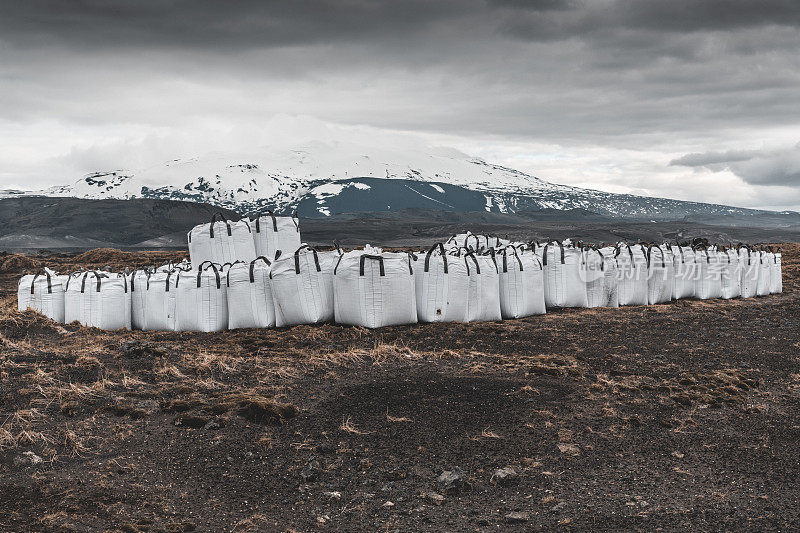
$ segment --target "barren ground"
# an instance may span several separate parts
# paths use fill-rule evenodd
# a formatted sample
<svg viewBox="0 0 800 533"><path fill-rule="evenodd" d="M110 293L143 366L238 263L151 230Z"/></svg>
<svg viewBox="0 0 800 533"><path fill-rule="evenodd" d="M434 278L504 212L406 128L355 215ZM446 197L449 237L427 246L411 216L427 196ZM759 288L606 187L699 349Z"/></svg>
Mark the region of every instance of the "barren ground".
<svg viewBox="0 0 800 533"><path fill-rule="evenodd" d="M16 280L22 268L34 268L39 258L0 256L0 531L520 531L541 529L798 530L800 409L800 245L784 245L784 294L745 300L683 301L648 307L561 311L504 323L419 325L370 330L332 325L210 334L106 331L53 323L34 313L16 311ZM77 265L118 267L156 263L182 254L93 251L81 256L56 255L45 261L61 270ZM510 467L507 477L495 471Z"/></svg>

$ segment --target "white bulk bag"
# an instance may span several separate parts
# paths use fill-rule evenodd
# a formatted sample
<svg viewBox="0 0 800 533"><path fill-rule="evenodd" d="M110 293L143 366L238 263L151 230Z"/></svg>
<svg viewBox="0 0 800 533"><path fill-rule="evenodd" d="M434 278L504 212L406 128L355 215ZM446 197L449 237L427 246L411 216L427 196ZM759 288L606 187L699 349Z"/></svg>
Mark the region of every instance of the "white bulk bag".
<svg viewBox="0 0 800 533"><path fill-rule="evenodd" d="M150 272L146 270L136 270L130 274L128 279L131 295L131 324L134 329L145 329L145 311L146 289L148 280L150 276Z"/></svg>
<svg viewBox="0 0 800 533"><path fill-rule="evenodd" d="M321 253L307 245L303 245L292 254L282 256L273 262L270 274L277 327L300 324L311 324L331 321L334 317L333 270L340 254L335 251Z"/></svg>
<svg viewBox="0 0 800 533"><path fill-rule="evenodd" d="M619 306L636 305L648 305L648 269L646 255L643 245L636 245L630 246L621 242L616 250Z"/></svg>
<svg viewBox="0 0 800 533"><path fill-rule="evenodd" d="M696 263L698 271L696 282L696 297L700 299L706 299L721 298L722 294L721 283L721 271L719 257L715 251L707 249L696 250Z"/></svg>
<svg viewBox="0 0 800 533"><path fill-rule="evenodd" d="M301 247L301 240L299 228L299 220L296 212L291 216L276 216L269 210L264 214L258 213L250 225L255 246L256 255L274 260L278 251L285 255Z"/></svg>
<svg viewBox="0 0 800 533"><path fill-rule="evenodd" d="M503 319L521 318L527 316L545 313L543 265L533 253L525 253L512 246L506 246L501 253L499 279L500 301L501 315Z"/></svg>
<svg viewBox="0 0 800 533"><path fill-rule="evenodd" d="M65 300L64 287L60 277L48 269L38 273L22 276L18 285L18 310L23 311L29 308L39 312L56 322L64 323L65 315Z"/></svg>
<svg viewBox="0 0 800 533"><path fill-rule="evenodd" d="M607 288L608 279L605 274L607 260L599 250L592 248L584 248L582 251L582 268L586 290L587 300L587 307L591 308L598 307L611 307L616 301L616 279L613 280L613 285Z"/></svg>
<svg viewBox="0 0 800 533"><path fill-rule="evenodd" d="M198 265L197 270L189 272L179 271L176 283L176 331L195 331L204 332L221 331L227 329L228 321L228 311L226 291L227 287L221 280L220 270L214 263L207 261Z"/></svg>
<svg viewBox="0 0 800 533"><path fill-rule="evenodd" d="M582 251L576 248L565 248L562 243L554 241L545 245L542 250L542 263L544 271L544 291L546 307L588 307Z"/></svg>
<svg viewBox="0 0 800 533"><path fill-rule="evenodd" d="M340 256L333 275L335 321L340 324L377 328L385 326L408 324L417 322L417 313L414 275L410 255L406 253L382 253L378 255L365 253L361 251L353 251Z"/></svg>
<svg viewBox="0 0 800 533"><path fill-rule="evenodd" d="M604 279L603 286L605 295L604 298L605 302L600 306L615 308L619 307L618 286L619 282L617 269L616 248L612 246L603 246L599 251L604 261L603 268ZM587 300L588 298L588 288L587 290Z"/></svg>
<svg viewBox="0 0 800 533"><path fill-rule="evenodd" d="M673 297L677 299L690 298L695 296L695 278L697 274L696 270L695 255L694 250L690 247L677 244L670 247L672 252L674 276L673 291Z"/></svg>
<svg viewBox="0 0 800 533"><path fill-rule="evenodd" d="M664 247L658 246L650 246L648 249L647 261L648 267L648 304L667 303L671 301L673 295L674 275L674 267L673 258L665 252Z"/></svg>
<svg viewBox="0 0 800 533"><path fill-rule="evenodd" d="M765 250L758 251L759 269L757 285L757 296L764 296L770 294L771 274L771 266L769 262L773 260Z"/></svg>
<svg viewBox="0 0 800 533"><path fill-rule="evenodd" d="M239 262L228 268L226 280L229 322L228 329L247 328L267 328L275 326L275 312L270 280L269 278L271 262L267 257L259 257L247 264Z"/></svg>
<svg viewBox="0 0 800 533"><path fill-rule="evenodd" d="M142 329L150 331L174 331L176 327L176 297L178 276L180 272L189 272L182 269L177 269L170 271L159 270L149 276L146 284L144 308L144 323Z"/></svg>
<svg viewBox="0 0 800 533"><path fill-rule="evenodd" d="M467 307L465 317L465 322L486 321L497 321L502 319L499 290L499 274L493 255L477 255L469 251L463 258L467 267L469 280L467 296Z"/></svg>
<svg viewBox="0 0 800 533"><path fill-rule="evenodd" d="M466 315L469 280L467 266L464 262L447 256L444 246L440 243L431 247L425 254L418 257L414 267L415 287L418 321L423 322L442 322L463 321Z"/></svg>
<svg viewBox="0 0 800 533"><path fill-rule="evenodd" d="M717 250L720 266L721 298L726 299L735 298L741 296L741 277L738 253L734 249Z"/></svg>
<svg viewBox="0 0 800 533"><path fill-rule="evenodd" d="M748 298L757 296L758 283L760 266L760 255L756 252L751 250L749 246L745 245L737 245L740 270L740 289L742 298Z"/></svg>
<svg viewBox="0 0 800 533"><path fill-rule="evenodd" d="M771 271L770 280L770 293L775 294L782 293L782 252L781 248L777 248L773 255L773 260L770 264Z"/></svg>
<svg viewBox="0 0 800 533"><path fill-rule="evenodd" d="M232 263L237 260L248 262L257 257L255 246L250 227L247 221L229 222L220 212L213 215L210 223L196 226L188 233L188 242L191 264L195 266L209 261L217 264Z"/></svg>
<svg viewBox="0 0 800 533"><path fill-rule="evenodd" d="M65 323L76 321L87 327L95 327L106 330L131 329L131 297L127 276L121 273L115 274L104 272L89 271L81 273L78 277L71 276L67 282L65 293Z"/></svg>

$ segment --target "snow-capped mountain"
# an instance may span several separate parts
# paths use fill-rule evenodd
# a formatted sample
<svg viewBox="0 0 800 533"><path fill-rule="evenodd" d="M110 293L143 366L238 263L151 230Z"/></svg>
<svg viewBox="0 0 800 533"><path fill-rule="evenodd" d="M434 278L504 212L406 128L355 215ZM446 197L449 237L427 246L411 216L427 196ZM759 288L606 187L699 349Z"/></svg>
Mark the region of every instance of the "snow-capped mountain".
<svg viewBox="0 0 800 533"><path fill-rule="evenodd" d="M89 174L71 184L27 194L102 199L150 198L198 201L247 213L267 208L279 211L298 210L302 216L320 217L342 212L386 211L412 207L436 208L455 211L485 211L509 213L525 210L552 209L584 209L608 216L660 220L696 215L727 215L744 216L758 211L717 205L612 193L554 184L516 170L491 164L449 148L409 149L396 150L335 141L312 141L294 148L267 149L251 156L216 154L188 159L176 159L163 164L135 170L113 170Z"/></svg>

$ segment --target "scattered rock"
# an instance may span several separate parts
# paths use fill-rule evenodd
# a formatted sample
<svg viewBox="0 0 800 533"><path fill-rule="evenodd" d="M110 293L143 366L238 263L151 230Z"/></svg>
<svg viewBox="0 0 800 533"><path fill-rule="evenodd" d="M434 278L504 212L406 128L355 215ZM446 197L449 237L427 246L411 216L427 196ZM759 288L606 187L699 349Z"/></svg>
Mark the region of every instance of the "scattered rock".
<svg viewBox="0 0 800 533"><path fill-rule="evenodd" d="M674 457L681 459L685 457L685 454L679 451L674 451L670 454Z"/></svg>
<svg viewBox="0 0 800 533"><path fill-rule="evenodd" d="M424 495L425 499L426 499L432 502L436 505L440 505L444 502L445 498L444 496L435 492L429 492Z"/></svg>
<svg viewBox="0 0 800 533"><path fill-rule="evenodd" d="M318 460L312 458L304 467L301 472L301 476L306 483L314 482L314 481L318 480L321 472L321 466Z"/></svg>
<svg viewBox="0 0 800 533"><path fill-rule="evenodd" d="M211 420L203 426L203 429L210 430L216 430L221 428L219 427L221 427L219 423L213 420Z"/></svg>
<svg viewBox="0 0 800 533"><path fill-rule="evenodd" d="M491 522L488 518L485 517L481 517L477 519L477 524L481 526L488 526L492 523Z"/></svg>
<svg viewBox="0 0 800 533"><path fill-rule="evenodd" d="M558 443L557 446L560 452L566 455L575 456L580 455L580 449L577 445L569 443Z"/></svg>
<svg viewBox="0 0 800 533"><path fill-rule="evenodd" d="M395 506L395 504L394 503L390 501L387 501L381 506L385 508L390 508Z"/></svg>
<svg viewBox="0 0 800 533"><path fill-rule="evenodd" d="M563 510L566 506L566 502L563 502L563 501L550 508L550 512L557 513Z"/></svg>
<svg viewBox="0 0 800 533"><path fill-rule="evenodd" d="M341 492L337 491L331 491L329 492L324 492L323 494L328 497L328 498L337 500L341 499Z"/></svg>
<svg viewBox="0 0 800 533"><path fill-rule="evenodd" d="M43 461L43 459L31 451L25 451L19 456L14 459L14 463L18 465L33 466L40 465Z"/></svg>
<svg viewBox="0 0 800 533"><path fill-rule="evenodd" d="M519 475L515 469L511 467L506 467L495 470L490 480L500 485L507 486L512 484L518 481Z"/></svg>
<svg viewBox="0 0 800 533"><path fill-rule="evenodd" d="M451 470L444 471L437 477L437 484L445 493L450 494L458 493L464 486L464 473L460 468L456 467Z"/></svg>
<svg viewBox="0 0 800 533"><path fill-rule="evenodd" d="M529 513L525 512L512 512L505 515L505 521L508 523L523 523L529 521Z"/></svg>

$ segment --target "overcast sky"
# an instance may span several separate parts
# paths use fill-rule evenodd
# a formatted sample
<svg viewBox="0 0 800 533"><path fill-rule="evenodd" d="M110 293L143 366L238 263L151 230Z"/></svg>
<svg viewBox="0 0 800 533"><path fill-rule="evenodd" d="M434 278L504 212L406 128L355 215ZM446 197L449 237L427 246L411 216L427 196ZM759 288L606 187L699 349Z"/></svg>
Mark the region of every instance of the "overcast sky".
<svg viewBox="0 0 800 533"><path fill-rule="evenodd" d="M149 164L155 159L201 155L210 150L256 150L275 135L289 135L293 123L355 126L367 132L408 132L430 144L444 145L557 182L607 190L778 209L800 207L800 0L402 0L385 2L361 0L226 1L192 0L26 0L0 2L0 187L31 188L71 182L87 172Z"/></svg>

